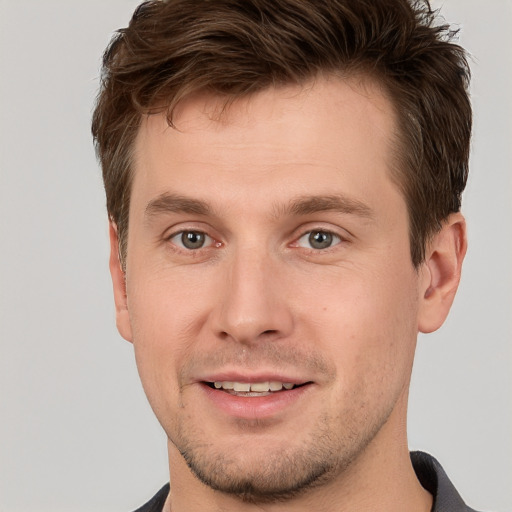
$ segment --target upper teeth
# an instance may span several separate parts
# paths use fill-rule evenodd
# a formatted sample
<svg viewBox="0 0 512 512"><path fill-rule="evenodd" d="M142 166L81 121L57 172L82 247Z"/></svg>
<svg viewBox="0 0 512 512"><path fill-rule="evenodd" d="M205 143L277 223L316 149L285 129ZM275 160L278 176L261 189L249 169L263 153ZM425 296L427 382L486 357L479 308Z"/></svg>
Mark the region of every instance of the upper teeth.
<svg viewBox="0 0 512 512"><path fill-rule="evenodd" d="M232 390L238 392L258 392L279 391L283 389L289 390L294 387L294 383L284 383L275 381L271 381L252 383L246 383L227 381L216 381L214 384L215 388L219 389Z"/></svg>

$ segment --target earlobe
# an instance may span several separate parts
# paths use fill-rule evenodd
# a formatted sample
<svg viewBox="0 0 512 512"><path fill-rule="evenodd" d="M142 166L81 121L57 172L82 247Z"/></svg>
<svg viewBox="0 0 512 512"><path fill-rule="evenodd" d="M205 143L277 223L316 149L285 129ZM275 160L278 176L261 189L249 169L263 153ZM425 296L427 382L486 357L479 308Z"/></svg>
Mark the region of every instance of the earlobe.
<svg viewBox="0 0 512 512"><path fill-rule="evenodd" d="M438 233L437 232L428 245L425 260L420 271L422 276L420 283L420 301L418 319L418 331L425 333L433 332L438 329L444 322L452 305L460 280L462 264L467 248L466 226L464 218L461 213L454 213L449 216Z"/></svg>
<svg viewBox="0 0 512 512"><path fill-rule="evenodd" d="M112 280L116 313L116 323L118 330L122 337L128 341L132 342L132 335L127 300L125 276L125 272L123 271L119 256L119 246L117 230L117 226L111 221L109 225L110 251L109 267Z"/></svg>

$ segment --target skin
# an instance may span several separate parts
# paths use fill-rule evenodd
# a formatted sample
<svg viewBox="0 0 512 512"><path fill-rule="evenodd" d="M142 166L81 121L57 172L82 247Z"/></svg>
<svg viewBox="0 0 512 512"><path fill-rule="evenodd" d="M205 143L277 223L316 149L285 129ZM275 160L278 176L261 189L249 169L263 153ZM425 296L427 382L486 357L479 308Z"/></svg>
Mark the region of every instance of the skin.
<svg viewBox="0 0 512 512"><path fill-rule="evenodd" d="M167 434L172 487L165 509L175 511L285 511L431 510L432 498L417 481L408 455L406 429L407 396L417 334L436 330L446 318L456 290L466 246L464 218L453 213L429 244L425 261L418 269L411 264L406 204L391 176L395 117L390 101L373 84L335 78L319 78L311 84L270 89L235 102L222 112L222 99L200 95L182 101L173 119L178 129L170 128L161 114L144 118L136 142L125 275L119 265L116 226L111 224L111 266L119 332L133 343L140 376L151 406ZM209 395L202 380L224 373L235 374L249 381L261 375L280 375L296 382L309 382L292 401L267 413L259 406L238 416L221 408ZM182 232L206 234L204 247L190 250L182 245ZM310 232L333 233L332 244L324 249L311 246Z"/></svg>

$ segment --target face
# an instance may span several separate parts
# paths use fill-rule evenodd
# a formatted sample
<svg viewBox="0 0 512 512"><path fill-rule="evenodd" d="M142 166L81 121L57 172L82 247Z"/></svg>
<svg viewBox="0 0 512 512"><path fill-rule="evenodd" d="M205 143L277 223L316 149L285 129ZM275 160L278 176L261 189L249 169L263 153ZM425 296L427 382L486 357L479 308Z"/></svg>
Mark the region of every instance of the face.
<svg viewBox="0 0 512 512"><path fill-rule="evenodd" d="M377 442L383 446L404 426L406 397L418 326L419 274L411 264L406 203L391 178L392 145L395 122L391 104L376 88L333 78L317 80L313 85L266 90L222 109L223 101L202 95L180 103L174 119L177 129L170 128L162 115L145 118L136 142L126 265L126 292L118 290L118 325L122 335L134 343L138 369L149 400L168 437L176 461L182 456L196 476L213 488L257 500L292 495L307 487L336 479Z"/></svg>

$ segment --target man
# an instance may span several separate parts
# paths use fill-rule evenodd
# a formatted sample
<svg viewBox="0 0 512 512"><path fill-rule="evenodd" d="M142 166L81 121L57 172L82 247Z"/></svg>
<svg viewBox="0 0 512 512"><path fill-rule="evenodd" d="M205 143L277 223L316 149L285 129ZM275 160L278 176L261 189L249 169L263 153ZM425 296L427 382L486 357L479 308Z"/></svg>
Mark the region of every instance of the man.
<svg viewBox="0 0 512 512"><path fill-rule="evenodd" d="M438 26L428 3L399 0L277 0L173 0L146 2L137 9L128 28L120 30L105 53L103 82L93 119L93 133L103 171L110 219L111 267L119 333L134 345L137 364L147 397L168 438L170 486L166 486L140 511L437 511L469 511L435 459L423 453L408 453L406 430L407 399L417 334L436 330L445 320L457 289L466 248L466 228L459 204L466 178L472 117L467 92L469 74L463 50L451 42L447 26Z"/></svg>

